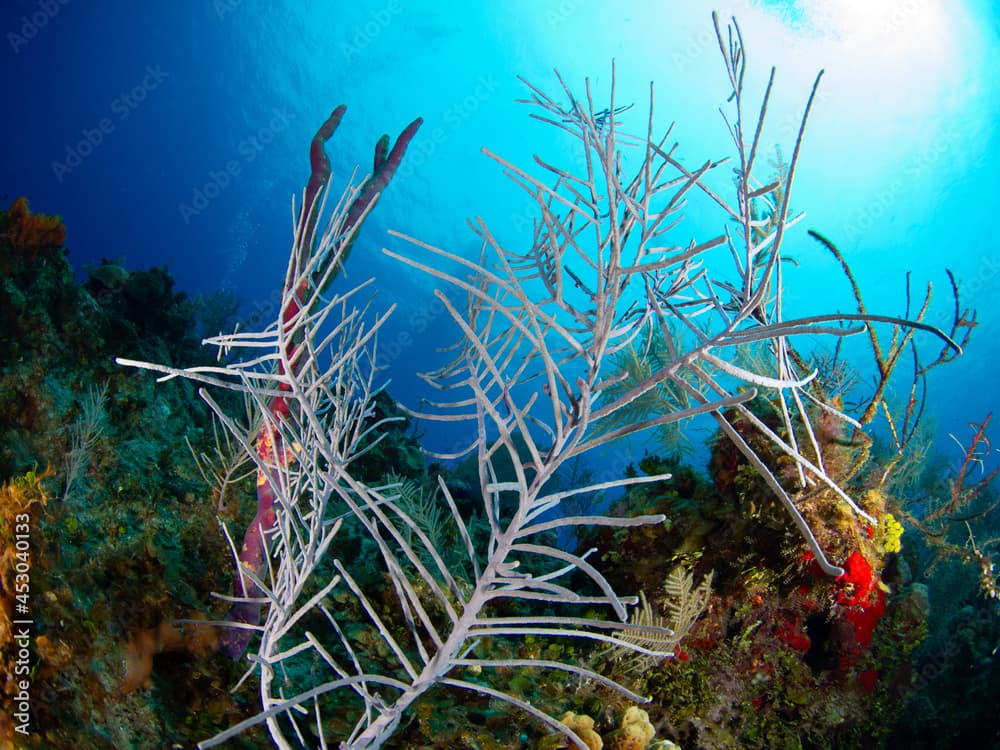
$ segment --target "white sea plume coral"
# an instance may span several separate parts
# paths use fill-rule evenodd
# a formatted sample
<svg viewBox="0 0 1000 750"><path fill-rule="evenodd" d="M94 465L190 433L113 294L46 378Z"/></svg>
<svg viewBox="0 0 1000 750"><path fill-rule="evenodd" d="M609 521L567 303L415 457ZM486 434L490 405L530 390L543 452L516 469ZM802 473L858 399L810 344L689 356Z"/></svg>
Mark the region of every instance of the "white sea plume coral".
<svg viewBox="0 0 1000 750"><path fill-rule="evenodd" d="M270 483L276 499L274 528L267 536L269 568L263 577L243 567L268 604L263 624L249 626L261 635L250 670L259 670L262 712L200 745L212 748L252 725L265 722L277 747L309 746L309 736L324 736L332 715L353 711L353 727L339 738L342 748L377 748L396 730L406 710L430 688L441 686L470 690L510 703L579 741L559 720L484 681L466 680L452 672L513 667L557 669L610 685L637 702L643 697L581 666L547 660L475 657L477 644L497 637L582 638L611 643L627 625L627 607L634 599L618 597L601 574L585 559L546 544L549 529L581 523L627 526L662 521L662 515L628 519L594 516L544 521L539 516L565 498L608 487L664 478L630 479L548 495L541 489L562 458L531 469L518 460L510 430L506 437L518 480L504 483L495 477L492 454L482 459L486 504L484 509L491 531L487 551L476 550L467 524L443 481L439 488L464 555L463 572L473 571L471 583L461 582L430 534L399 500L396 486L371 487L353 475L351 464L377 439L383 424L373 420L376 336L388 312L368 323L367 304L355 302L371 282L327 298L320 293L340 259L345 215L354 195L351 189L338 202L311 258L301 251L307 222L298 222L279 320L262 333L247 332L215 337L207 341L227 352L251 354L217 366L180 369L123 359L118 362L249 394L265 420L272 443L290 449L280 461L255 448L253 434L227 416L205 389L201 394L258 467L260 480ZM337 559L334 541L345 514L359 523L377 550L389 588L396 595L399 622L387 622L371 592L357 581L350 561ZM490 604L506 598L591 607L607 604L617 619L598 621L572 615L494 617ZM343 622L329 599L347 593L356 599L355 611L370 621L360 638L356 622ZM576 570L594 581L594 593L578 593L566 580ZM521 558L542 559L535 573L519 571ZM276 410L271 399L283 398L288 409ZM333 570L326 578L315 580L323 570ZM318 664L329 678L315 675Z"/></svg>

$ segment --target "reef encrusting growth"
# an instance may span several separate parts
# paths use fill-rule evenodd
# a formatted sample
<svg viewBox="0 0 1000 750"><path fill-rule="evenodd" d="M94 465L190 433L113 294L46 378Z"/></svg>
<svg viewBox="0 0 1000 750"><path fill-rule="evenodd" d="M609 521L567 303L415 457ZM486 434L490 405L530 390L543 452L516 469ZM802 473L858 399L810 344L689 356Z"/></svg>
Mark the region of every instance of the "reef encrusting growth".
<svg viewBox="0 0 1000 750"><path fill-rule="evenodd" d="M158 747L190 743L244 714L244 707L227 692L235 670L205 648L210 629L183 628L172 635L163 624L206 610L211 590L224 590L230 583L231 555L217 528L217 507L184 442L205 453L213 450L213 432L188 383L158 387L113 365L112 355L126 350L140 356L199 358L198 333L208 314L227 307L178 294L166 269L130 272L110 262L92 270L85 284L78 284L64 250L66 230L59 218L30 212L23 198L0 214L0 475L3 491L0 549L16 551L17 534L23 525L30 544L24 559L3 559L4 622L9 624L21 591L27 608L30 697L26 736L16 731L11 706L17 694L10 627L0 628L4 673L0 745L49 748ZM154 657L162 648L181 649L183 656L170 662ZM14 579L23 567L27 577Z"/></svg>
<svg viewBox="0 0 1000 750"><path fill-rule="evenodd" d="M638 692L653 696L649 712L663 733L683 747L734 748L871 747L883 742L906 694L911 651L925 635L928 610L926 587L915 583L898 554L898 530L888 523L878 529L845 517L836 502L813 498L801 506L828 555L846 570L840 578L830 578L819 569L783 510L740 460L732 461L725 440L712 441L713 478L699 477L692 483L663 482L634 489L620 502L620 513L661 512L668 516L668 524L585 539L582 545L600 548L619 577L612 582L644 588L655 610L662 609L665 597L657 586L678 563L692 568L696 577L713 574L712 594L702 615L675 651L675 658L633 674ZM692 474L691 469L648 455L633 472ZM869 491L862 507L877 518L889 518L883 496ZM854 450L839 444L826 444L829 460L835 452Z"/></svg>

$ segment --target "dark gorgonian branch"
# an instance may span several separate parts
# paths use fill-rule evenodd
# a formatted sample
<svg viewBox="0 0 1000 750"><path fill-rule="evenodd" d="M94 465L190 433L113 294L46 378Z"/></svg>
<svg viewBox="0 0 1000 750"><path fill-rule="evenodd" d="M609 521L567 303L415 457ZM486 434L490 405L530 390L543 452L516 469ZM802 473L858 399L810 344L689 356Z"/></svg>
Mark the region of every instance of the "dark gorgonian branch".
<svg viewBox="0 0 1000 750"><path fill-rule="evenodd" d="M927 568L928 575L937 564L949 558L956 558L976 566L983 594L994 599L1000 598L1000 586L994 564L995 551L1000 543L1000 536L996 532L996 515L1000 502L995 483L1000 474L1000 467L995 464L996 455L999 451L993 447L988 431L993 416L990 412L981 423L969 423L973 434L965 443L954 435L949 435L962 451L962 458L952 475L939 480L937 487L917 504L911 503L898 509L899 515L921 533L933 556Z"/></svg>
<svg viewBox="0 0 1000 750"><path fill-rule="evenodd" d="M988 430L992 417L992 412L980 423L970 423L973 435L965 445L955 435L951 436L963 451L961 460L954 474L946 480L943 497L934 502L932 508L919 516L905 511L904 516L919 529L933 544L948 545L950 532L957 526L983 520L1000 506L1000 496L996 496L991 484L1000 474L1000 465L986 469L987 463L995 452L988 435Z"/></svg>
<svg viewBox="0 0 1000 750"><path fill-rule="evenodd" d="M880 483L885 483L892 471L906 455L907 449L917 432L926 402L926 376L932 369L952 361L963 353L977 324L976 310L962 309L958 283L950 270L946 269L952 300L952 316L947 332L925 322L931 304L933 285L928 283L922 301L914 313L912 309L910 273L906 274L905 292L906 304L902 318L871 315L853 273L843 254L832 241L814 230L808 230L811 236L830 251L839 264L850 285L857 307L856 317L868 322L867 331L876 372L873 391L858 408L860 415L858 422L862 425L870 424L879 414L883 414L893 440L894 454L883 468ZM911 364L907 396L901 410L891 407L886 397L893 375L907 358ZM930 362L922 362L915 338L919 331L934 333L941 341L941 348ZM871 323L883 323L889 326L889 341L885 341L879 327Z"/></svg>

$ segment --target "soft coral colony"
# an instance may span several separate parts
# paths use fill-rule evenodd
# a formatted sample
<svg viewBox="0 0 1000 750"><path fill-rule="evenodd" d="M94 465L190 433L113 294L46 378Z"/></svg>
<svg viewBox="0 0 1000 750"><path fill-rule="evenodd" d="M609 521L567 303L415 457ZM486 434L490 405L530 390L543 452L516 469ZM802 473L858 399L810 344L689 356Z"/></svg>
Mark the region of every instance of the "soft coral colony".
<svg viewBox="0 0 1000 750"><path fill-rule="evenodd" d="M958 306L948 333L924 323L927 303L912 320L870 313L836 245L815 235L843 265L858 302L857 313L785 317L782 252L795 222L789 203L817 78L787 163L763 178L761 134L775 72L759 107L749 109L744 88L746 52L736 21L727 28L715 28L731 89L727 125L736 155L734 200L711 181L726 161L686 165L666 134L655 136L653 87L642 137L624 133L613 77L607 108L597 108L589 81L579 97L561 79L558 97L526 83L534 117L563 132L581 157L574 172L539 158L540 178L487 151L537 203L530 246L513 250L481 220L472 225L483 251L476 261L398 233L389 255L461 294L435 293L459 333L452 360L423 377L442 394L440 401L411 410L416 418L466 423L470 436L453 469L409 467L413 490L377 459L399 435L399 414L388 404L375 367L379 331L391 310L375 313L368 282L345 290L335 280L361 225L392 178L421 122L410 123L390 150L387 136L377 143L372 177L336 196L324 147L345 112L337 108L316 134L278 317L264 332L221 335L207 340L224 351L221 364L183 369L123 358L119 362L212 386L200 393L256 470L256 514L234 551L239 571L218 647L238 658L249 644L260 712L201 743L210 748L262 723L277 747L332 745L359 750L394 743L448 747L665 747L668 739L701 747L783 747L839 729L840 747L877 734L867 703L873 690L885 698L925 624L926 602L899 558L901 528L865 427L882 410L890 374L917 332L941 342L939 357L916 367L917 377L960 352L974 323ZM679 424L701 414L716 423L708 482L670 458L648 456L626 476L566 483L579 460L641 431ZM875 401L849 417L837 394L832 363L817 366L791 343L804 335L869 336L879 370ZM679 239L681 210L697 195L717 209L725 229L707 240ZM156 648L188 643L167 624L148 632L130 688L146 683ZM901 461L914 427L912 402L893 425ZM618 367L626 353L646 362L656 340L656 363L640 371ZM232 390L245 395L249 414L236 419L226 404ZM600 511L593 498L616 489L622 497L611 512ZM521 731L506 712L536 718L537 729ZM892 329L892 345L880 346L875 325ZM21 238L27 208L7 225Z"/></svg>

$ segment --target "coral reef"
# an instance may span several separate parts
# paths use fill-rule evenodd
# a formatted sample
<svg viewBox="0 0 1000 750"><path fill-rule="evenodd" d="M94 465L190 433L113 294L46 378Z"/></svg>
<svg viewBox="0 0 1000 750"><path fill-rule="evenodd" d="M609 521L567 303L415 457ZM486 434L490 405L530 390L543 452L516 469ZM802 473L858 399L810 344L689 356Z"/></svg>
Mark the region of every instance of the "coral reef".
<svg viewBox="0 0 1000 750"><path fill-rule="evenodd" d="M8 663L9 629L4 635L4 708L0 742L51 749L105 747L161 748L175 744L190 744L221 724L239 720L245 709L225 689L238 676L224 660L214 666L196 640L206 630L177 625L187 647L169 666L154 653L169 643L165 635L139 658L153 673L125 678L126 655L148 641L144 634L176 619L194 619L214 591L228 587L231 556L224 539L216 533L216 508L184 442L208 451L212 435L207 411L187 405L193 394L185 385L154 389L111 365L111 351L130 351L137 355L199 357L196 341L204 305L172 292L173 281L165 271L98 270L83 286L76 281L61 242L65 234L58 219L28 213L26 201L18 201L10 212L0 212L0 415L0 478L4 480L2 550L17 554L19 527L30 537L30 570L24 575L13 558L3 560L4 623L8 625L19 575L29 576L30 711L27 737L13 731L8 702L16 696L17 663ZM126 301L158 289L140 306ZM134 682L153 685L125 694Z"/></svg>
<svg viewBox="0 0 1000 750"><path fill-rule="evenodd" d="M717 162L691 171L653 136L628 140L617 118L631 106L594 109L589 86L586 102L563 87L564 105L529 84L535 115L578 140L593 160L581 176L538 160L551 185L493 156L539 203L533 247L512 252L481 222L484 256L477 262L398 234L413 255L389 254L461 290L471 306L460 311L439 294L461 334L455 361L426 377L455 399L425 412L403 411L376 382L374 343L385 316L357 303L359 289L329 292L364 217L395 171L421 121L411 122L392 149L380 138L370 179L346 191L326 224L319 223L331 169L324 148L345 111L336 109L311 142L312 173L296 226L281 315L265 332L214 337L221 349L248 342L269 347L277 368L233 357L216 364L194 346L207 315L228 317L234 301L187 299L164 268L134 271L106 260L77 285L64 253L62 221L30 212L24 198L0 215L0 478L0 668L4 675L0 743L14 744L22 668L31 671L30 746L51 748L281 745L461 749L866 748L988 736L990 718L963 697L996 694L999 628L994 601L978 598L979 587L995 597L992 473L971 477L989 449L987 418L977 425L958 470L915 494L893 479L910 473L922 405L916 395L928 369L951 361L967 342L976 314L959 313L958 282L951 276L956 311L947 334L925 324L929 293L915 320L869 314L844 256L828 239L814 233L842 265L856 295L857 314L784 320L777 274L798 150L761 186L749 169L736 175L736 207L727 207L705 184ZM877 366L874 397L853 410L843 405L851 390L834 354L820 375L789 341L805 333L866 334ZM662 231L690 190L709 193L737 226L716 239L670 246ZM663 456L648 453L621 477L589 479L576 460L640 429L658 430ZM412 414L471 424L469 459L429 465L410 429ZM732 84L730 134L745 166L759 155L743 107L743 42L735 25L717 36ZM715 420L707 472L685 463L685 420L702 413ZM887 402L892 373L903 351L914 351L914 387L896 420ZM237 525L255 510L235 573L216 515ZM160 387L106 364L113 350L122 361L178 377ZM254 634L250 692L227 692L242 670L227 657L241 654ZM736 263L729 277L707 278L700 262L716 247ZM624 174L618 138L644 147L645 159L634 177ZM862 429L877 413L888 414L892 440L882 449ZM921 360L912 342L920 329L943 341L939 357ZM13 621L29 581L32 627L23 635ZM210 594L225 589L243 596L227 615ZM207 617L252 626L239 634L205 624ZM190 380L220 386L203 407ZM646 295L638 306L626 291L641 276ZM620 489L610 513L597 510L605 491ZM892 344L884 347L875 326L890 326Z"/></svg>
<svg viewBox="0 0 1000 750"><path fill-rule="evenodd" d="M45 559L38 519L48 500L41 483L53 474L49 471L37 474L33 471L0 486L0 673L4 681L0 685L0 740L10 744L19 732L16 727L29 727L30 697L28 690L32 665L30 644L32 632L27 626L33 602L31 574Z"/></svg>
<svg viewBox="0 0 1000 750"><path fill-rule="evenodd" d="M817 538L843 571L837 578L827 577L764 485L724 440L712 440L710 465L713 481L689 480L682 494L671 482L635 486L621 502L620 513L659 512L669 517L670 524L621 532L611 538L606 531L581 541L583 547L598 547L611 567L608 578L615 583L655 579L681 560L703 574L714 570L713 591L700 618L676 651L676 659L655 664L635 675L635 690L653 695L648 710L655 720L669 721L669 729L661 735L684 747L729 748L768 746L778 748L866 747L887 742L894 718L902 713L906 698L905 678L912 666L911 653L926 635L928 610L925 588L914 582L900 556L901 527L888 512L889 498L878 489L852 488L864 511L882 522L876 527L844 513L842 503L814 489L798 501ZM850 477L877 476L877 472L856 472L854 455L861 447L832 435L820 441L824 464L834 477L850 486ZM658 474L673 463L649 455L641 462L645 471ZM654 612L668 606L663 595L650 598ZM760 454L775 463L780 461L761 444Z"/></svg>

